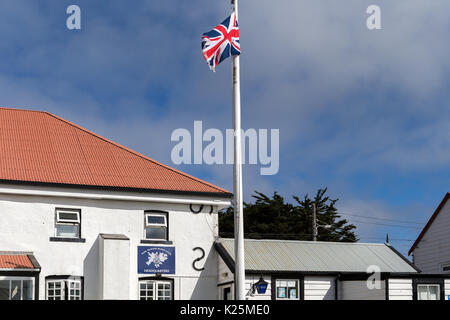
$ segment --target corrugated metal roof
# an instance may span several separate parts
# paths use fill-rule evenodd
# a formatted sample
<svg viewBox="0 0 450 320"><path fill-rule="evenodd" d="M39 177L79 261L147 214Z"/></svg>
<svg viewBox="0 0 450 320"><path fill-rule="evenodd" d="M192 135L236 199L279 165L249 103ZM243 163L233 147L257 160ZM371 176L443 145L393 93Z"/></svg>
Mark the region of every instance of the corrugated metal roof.
<svg viewBox="0 0 450 320"><path fill-rule="evenodd" d="M245 266L246 270L264 271L288 271L311 272L367 272L367 268L372 265L380 266L381 272L417 273L417 271L398 254L385 244L361 243L326 242L271 240L259 240L245 239ZM234 260L234 239L219 239L218 242L222 244L225 249Z"/></svg>
<svg viewBox="0 0 450 320"><path fill-rule="evenodd" d="M0 254L0 270L3 269L11 270L12 269L33 269L35 268L29 258L26 254Z"/></svg>
<svg viewBox="0 0 450 320"><path fill-rule="evenodd" d="M11 181L66 184L71 185L111 187L175 191L197 192L210 193L220 195L231 196L230 192L162 164L56 116L46 112L4 108L0 108L0 180Z"/></svg>

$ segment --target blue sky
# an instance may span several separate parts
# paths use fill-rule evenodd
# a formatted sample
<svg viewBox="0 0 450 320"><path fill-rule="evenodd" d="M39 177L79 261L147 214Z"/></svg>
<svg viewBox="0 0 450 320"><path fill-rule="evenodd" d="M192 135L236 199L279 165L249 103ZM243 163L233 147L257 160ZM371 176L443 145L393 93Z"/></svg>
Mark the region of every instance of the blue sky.
<svg viewBox="0 0 450 320"><path fill-rule="evenodd" d="M410 224L411 228L366 223L406 224L383 219L406 220L425 223L449 188L450 166L449 104L450 46L448 39L450 2L446 0L370 0L333 1L289 0L269 1L243 0L240 5L242 116L244 128L280 128L280 172L274 176L259 176L259 166L244 166L245 199L249 200L254 190L270 193L276 190L288 198L292 195L313 194L318 188L327 186L332 197L339 198L338 207L344 213L370 218L349 217L357 226L361 241L382 242L388 232L391 239L415 239L420 230L420 224ZM177 128L193 129L193 120L202 120L205 128L231 129L231 65L229 59L219 66L216 73L210 72L201 55L200 36L229 15L229 1L121 1L113 0L41 1L8 0L0 3L0 105L49 111L171 166L171 132ZM177 168L232 190L232 170L231 166L182 165ZM66 8L71 4L80 5L82 12L82 31L66 30ZM369 31L366 27L366 7L377 3L381 8L382 30ZM393 244L404 254L411 242L392 240Z"/></svg>

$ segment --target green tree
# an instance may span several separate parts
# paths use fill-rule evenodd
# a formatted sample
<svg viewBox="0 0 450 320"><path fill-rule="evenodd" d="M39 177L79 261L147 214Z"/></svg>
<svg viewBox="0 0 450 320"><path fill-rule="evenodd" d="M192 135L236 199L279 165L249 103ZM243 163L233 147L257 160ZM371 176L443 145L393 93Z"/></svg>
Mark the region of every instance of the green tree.
<svg viewBox="0 0 450 320"><path fill-rule="evenodd" d="M244 203L244 232L246 238L259 239L311 240L312 240L312 226L313 202L316 202L318 227L318 241L331 241L354 242L358 241L354 231L356 227L340 216L335 205L338 199L330 199L326 194L327 188L319 189L312 200L307 194L301 199L293 195L294 204L285 202L284 198L275 192L271 198L262 193L256 191L252 197L255 199L255 203ZM233 237L234 233L234 216L233 206L224 210L219 213L219 228L221 237Z"/></svg>

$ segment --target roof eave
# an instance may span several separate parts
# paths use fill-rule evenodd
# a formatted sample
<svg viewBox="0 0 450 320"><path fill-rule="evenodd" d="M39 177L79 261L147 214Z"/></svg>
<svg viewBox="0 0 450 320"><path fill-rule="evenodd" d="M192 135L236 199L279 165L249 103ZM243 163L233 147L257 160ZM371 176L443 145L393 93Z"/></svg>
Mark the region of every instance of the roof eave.
<svg viewBox="0 0 450 320"><path fill-rule="evenodd" d="M184 195L201 196L216 197L230 199L234 196L231 192L214 192L192 191L175 190L159 189L154 189L138 188L128 187L106 186L89 185L71 184L58 183L46 182L28 181L14 180L8 180L0 179L0 183L7 184L27 185L34 186L54 187L73 188L78 188L96 190L118 191L135 192L155 193L162 194Z"/></svg>

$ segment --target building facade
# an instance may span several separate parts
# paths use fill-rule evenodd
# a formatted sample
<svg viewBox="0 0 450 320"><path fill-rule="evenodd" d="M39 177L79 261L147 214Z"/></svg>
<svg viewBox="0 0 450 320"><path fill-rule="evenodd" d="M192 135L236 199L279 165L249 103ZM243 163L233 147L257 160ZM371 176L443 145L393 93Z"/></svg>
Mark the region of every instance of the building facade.
<svg viewBox="0 0 450 320"><path fill-rule="evenodd" d="M441 273L450 274L450 193L447 193L421 232L408 253L412 255L414 263L424 272L429 273Z"/></svg>
<svg viewBox="0 0 450 320"><path fill-rule="evenodd" d="M232 193L168 167L73 124L48 113L10 109L0 109L0 221L0 299L45 299L54 300L71 299L125 299L158 300L179 299L217 299L217 273L218 257L214 247L218 232L218 209L229 206Z"/></svg>
<svg viewBox="0 0 450 320"><path fill-rule="evenodd" d="M252 300L439 300L450 300L450 275L421 273L419 269L388 244L297 241L275 240L259 240L245 239L246 286L247 299ZM234 299L234 251L232 239L219 239L216 243L216 249L219 254L219 272L218 294L220 299ZM268 288L263 292L257 292L258 282L265 282Z"/></svg>

